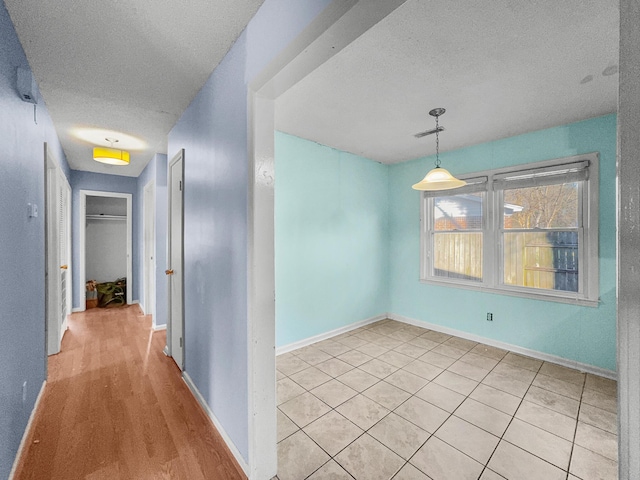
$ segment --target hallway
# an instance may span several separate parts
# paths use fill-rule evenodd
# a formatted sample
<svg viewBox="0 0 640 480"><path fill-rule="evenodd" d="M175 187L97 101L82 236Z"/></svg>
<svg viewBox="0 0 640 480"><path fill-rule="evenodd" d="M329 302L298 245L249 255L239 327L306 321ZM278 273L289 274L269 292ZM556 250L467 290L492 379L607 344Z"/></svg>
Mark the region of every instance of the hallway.
<svg viewBox="0 0 640 480"><path fill-rule="evenodd" d="M121 308L89 310L69 316L69 329L64 336L61 353L49 358L47 384L15 476L15 480L38 479L150 479L160 478L183 479L239 479L246 478L212 424L189 391L173 361L164 355L165 331L151 332L151 317L143 315L136 304Z"/></svg>

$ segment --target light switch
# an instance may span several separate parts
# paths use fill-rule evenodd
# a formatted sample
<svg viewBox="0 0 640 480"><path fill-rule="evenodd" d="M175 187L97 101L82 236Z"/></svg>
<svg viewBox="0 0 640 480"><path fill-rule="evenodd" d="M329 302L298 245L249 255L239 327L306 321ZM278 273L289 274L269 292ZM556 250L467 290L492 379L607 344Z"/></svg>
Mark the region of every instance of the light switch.
<svg viewBox="0 0 640 480"><path fill-rule="evenodd" d="M28 217L31 218L37 218L38 216L38 206L35 204L28 203Z"/></svg>

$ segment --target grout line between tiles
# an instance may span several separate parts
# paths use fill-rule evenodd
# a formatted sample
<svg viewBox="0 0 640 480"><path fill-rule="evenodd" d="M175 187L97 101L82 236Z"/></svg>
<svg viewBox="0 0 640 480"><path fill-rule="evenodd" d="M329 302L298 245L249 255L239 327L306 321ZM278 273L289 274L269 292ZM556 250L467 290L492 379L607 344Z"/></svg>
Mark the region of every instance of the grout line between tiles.
<svg viewBox="0 0 640 480"><path fill-rule="evenodd" d="M435 365L431 364L427 361L426 363L436 368L442 369L442 371L431 380L426 379L418 375L416 375L427 382L427 383L416 392L412 393L394 385L390 384L404 392L410 396L393 409L389 409L383 405L367 396L363 392L377 385L381 382L385 381L385 379L401 370L410 373L409 371L404 369L408 364L401 367L397 367L394 365L388 364L395 368L394 372L384 376L383 378L378 378L377 375L373 375L377 381L362 391L359 391L340 381L337 377L343 374L335 376L328 374L330 379L315 386L310 390L300 385L303 390L310 393L321 401L323 401L316 396L310 391L332 380L336 380L341 384L356 391L358 395L362 395L370 400L371 400L388 410L388 413L381 418L367 429L361 429L364 431L350 442L335 455L329 455L331 459L318 468L321 468L332 460L339 464L335 459L337 455L356 441L366 434L370 435L370 430L374 428L380 422L386 418L390 413L394 412L418 393L423 388L433 382L441 375L445 372L456 373L449 370L451 366L459 361L471 365L476 365L473 363L462 359L469 353L472 353L496 361L496 364L479 380L458 374L462 377L477 382L477 385L472 389L470 393L464 396L464 400L451 412L447 412L448 416L433 433L427 432L429 434L426 440L420 444L420 445L409 458L405 460L404 458L399 456L393 449L383 444L378 440L376 440L401 458L402 458L403 462L398 469L392 476L393 479L406 465L410 463L413 458L428 441L435 436L437 432L456 412L465 401L470 398L473 393L478 387L480 385L485 385L508 394L513 395L511 392L505 392L503 389L482 383L486 378L490 374L500 365L504 363L516 368L523 368L523 367L504 361L510 352L508 350L499 360L494 356L484 355L480 352L475 352L472 350L483 343L477 343L470 349L465 351L465 352L462 356L457 358L449 357L453 362L448 367L443 369ZM436 344L433 348L427 348L409 343L417 339L430 332L430 330L426 329L420 335L413 335L416 331L413 329L406 329L411 336L411 339L406 336L404 340L391 335L406 328L403 327L390 329L383 329L379 328L393 322L389 320L383 320L383 321L364 326L349 332L340 335L340 338L356 337L368 343L355 347L340 343L339 340L335 340L342 346L349 349L336 355L335 355L318 348L332 358L337 358L341 355L356 351L370 356L374 359L379 359L381 362L388 363L378 358L384 353L374 356L361 351L358 349L367 345L373 345L387 350L383 353L393 352L410 357L412 363L418 360L425 361L420 358L427 353L432 351L440 345L445 344L450 339L456 337L449 336L443 341L437 341L430 339L432 338L424 337ZM529 384L526 391L520 399L517 407L511 415L496 409L496 410L509 416L510 418L506 427L499 438L495 448L484 464L480 475L482 475L488 467L488 465L500 444L504 440L504 436L510 427L517 412L521 406L525 398L538 375L541 375L540 370L545 363L550 363L542 361L535 371L529 367L524 369L535 373L535 375ZM372 340L358 336L358 334L370 331L372 334L389 337L395 341L400 341L401 343L391 348L377 344L376 340L381 341L376 336L375 340ZM566 473L566 478L568 478L571 461L574 448L579 416L582 405L582 399L586 383L586 375L582 382L582 388L579 403L578 413L576 419L576 425L574 429L573 441L571 447L571 453L569 457L569 462L566 471L562 470ZM409 345L424 351L417 357L411 355L407 355L400 351L395 350L405 345ZM354 398L355 397L351 397L335 407L330 406L330 410L313 421L314 422L325 416L332 410L341 415L336 409L343 404ZM357 369L361 370L362 372L369 373L360 368L364 363L357 366L352 365L345 361L351 368L342 374L347 373ZM536 386L536 387L562 396L566 398L575 399L553 390L540 386ZM532 453L525 449L522 449L531 455L532 455L557 468L558 467L544 459ZM299 430L303 430L303 433L315 443L320 448L328 454L324 449L306 434L303 429L298 427L298 425L293 422ZM436 385L456 393L461 393L444 386L436 383ZM444 441L448 445L466 456L471 457L460 450ZM408 419L402 418L424 431L424 429ZM313 367L317 368L317 364L313 365L309 363L309 366L300 371L303 371L309 368ZM291 375L287 375L281 372L287 379L299 372L292 373ZM495 408L490 405L484 404L486 403L473 399L490 408ZM552 375L548 375L555 380L564 381ZM454 348L458 348L458 350L464 350L464 348L461 349L452 345L448 345ZM436 405L434 405L430 402L426 402L437 408L441 408ZM484 431L488 431L486 430L473 424L471 424ZM370 338L372 338L371 335L364 335ZM553 411L560 414L564 414L561 412L557 412L551 409ZM308 347L312 347L316 344L312 344ZM293 381L298 385L299 385L295 380L291 379ZM556 436L553 432L547 432ZM289 417L281 411L288 419ZM347 417L347 421L352 422ZM322 341L325 342L330 339L324 340ZM419 397L416 398L425 401ZM488 432L489 433L497 437L498 436ZM280 441L290 437L288 436ZM516 445L517 448L523 448ZM543 404L541 407L546 408ZM309 476L313 475L314 471ZM351 474L347 472L352 478ZM513 378L509 375L506 376ZM445 355L443 356L447 357L449 356ZM473 460L477 462L474 458Z"/></svg>
<svg viewBox="0 0 640 480"><path fill-rule="evenodd" d="M521 398L517 408L515 410L502 434L499 439L493 451L487 460L480 475L481 476L483 475L485 470L487 469L490 462L497 449L502 441L505 434L508 430L515 417L515 415L522 404L527 393L531 385L531 383L529 387Z"/></svg>
<svg viewBox="0 0 640 480"><path fill-rule="evenodd" d="M469 394L465 396L465 400L464 400L454 409L443 423L436 430L431 436L435 436L438 431L451 417L455 415L455 413L462 405L466 400L470 398L471 394L477 389L479 385L482 385L482 381L483 380L498 366L504 357L504 355L493 368L489 370L489 372L485 375L481 381L480 380L477 384ZM481 477L486 469L488 464L496 449L502 439L502 435L498 441L494 450L487 460L483 465L482 463L482 470L481 470L479 478ZM470 458L471 458L478 463L477 460L474 459L454 446L443 440L438 437L435 438L437 438L451 447L462 453ZM471 425L473 425L478 428L492 435L497 436L492 433L474 424ZM481 402L478 402L490 408L494 408ZM513 418L511 415L511 419L509 423L505 429L505 432ZM462 420L466 422L472 424L466 420L456 416L456 418L460 418ZM449 371L446 369L441 373L444 373L444 371ZM435 376L434 380L437 378ZM444 387L442 388L448 388L446 387L442 386ZM460 392L455 392L458 393ZM507 393L509 392L504 392ZM504 431L503 434L504 436Z"/></svg>
<svg viewBox="0 0 640 480"><path fill-rule="evenodd" d="M568 479L570 473L571 467L571 463L575 446L575 442L580 414L580 411L582 407L582 400L584 393L586 382L586 374L582 386L576 421L573 437L571 444L571 449L567 469L567 474L566 478Z"/></svg>
<svg viewBox="0 0 640 480"><path fill-rule="evenodd" d="M443 440L436 436L436 434L441 427L451 418L464 402L466 399L470 398L470 396L481 383L481 381L476 383L478 384L474 388L469 394L465 396L465 400L464 400L451 412L446 412L450 414L446 417L446 418L440 425L433 433L430 433L429 437L426 439L407 461L407 463L410 463L411 459L416 455L421 448L423 448L426 443L433 437L435 437L452 448L454 449L478 463L481 464L481 462L479 462L464 452L463 452L456 447ZM481 471L480 476L481 476L486 468L486 466L491 457L490 456L486 463L482 465L484 467ZM431 383L443 373L449 370L445 369L443 371L435 377L428 383ZM487 374L487 375L493 371L497 366L501 362L498 362ZM454 392L460 394L460 393L443 386L436 383L436 385L438 385ZM418 470L422 471L425 475L429 475L427 473L419 469ZM487 431L475 425L474 426L481 429L484 431ZM431 405L434 405L424 400L422 400ZM410 423L414 423L407 419L406 418ZM434 404L435 407L440 408L435 405ZM467 421L463 419L462 419L460 420ZM482 379L486 378L486 374L484 378ZM488 407L493 408L491 407L487 405ZM450 373L454 373L456 372L452 372ZM488 432L486 433L490 433L492 432ZM420 400L420 397L416 397L419 398ZM464 377L467 378L469 377ZM406 400L408 401L409 399ZM478 402L481 403L483 402ZM456 417L459 418L461 417ZM497 444L496 447L497 449Z"/></svg>

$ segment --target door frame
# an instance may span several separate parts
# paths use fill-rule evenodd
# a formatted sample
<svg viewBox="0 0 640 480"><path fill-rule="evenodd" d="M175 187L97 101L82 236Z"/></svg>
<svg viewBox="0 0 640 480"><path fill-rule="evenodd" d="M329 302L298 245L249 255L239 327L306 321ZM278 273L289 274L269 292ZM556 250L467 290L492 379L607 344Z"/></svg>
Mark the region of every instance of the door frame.
<svg viewBox="0 0 640 480"><path fill-rule="evenodd" d="M277 471L277 428L275 378L275 235L274 218L275 154L274 138L275 124L275 100L295 84L338 53L403 4L407 0L390 0L372 2L363 0L334 0L315 18L311 24L250 82L247 93L248 125L247 131L249 166L248 179L248 236L247 247L248 269L248 289L247 298L248 326L249 458L249 479L271 478Z"/></svg>
<svg viewBox="0 0 640 480"><path fill-rule="evenodd" d="M80 196L79 215L79 280L78 287L80 290L78 297L80 300L80 306L79 311L86 311L85 292L83 288L86 281L86 200L87 196L94 196L116 198L125 198L127 201L127 216L126 220L127 236L127 250L126 254L127 258L127 273L126 304L132 304L132 294L134 282L132 275L133 270L132 265L132 194L126 193L98 191L81 189L79 192Z"/></svg>
<svg viewBox="0 0 640 480"><path fill-rule="evenodd" d="M638 206L640 198L640 172L637 167L637 160L640 153L640 135L638 131L638 119L640 115L640 84L637 73L640 68L640 55L637 46L640 41L640 27L636 21L640 9L637 0L620 0L620 10L619 93L617 114L617 186L616 247L617 291L616 300L617 312L618 408L618 443L619 479L640 478L640 381L638 366L640 355L640 305L637 273L640 263L637 253L640 244Z"/></svg>
<svg viewBox="0 0 640 480"><path fill-rule="evenodd" d="M171 211L172 193L172 178L171 167L178 162L182 162L181 174L182 180L182 186L180 193L182 199L181 206L180 239L181 237L180 262L181 294L182 298L181 313L182 318L179 333L174 325L174 321L172 315L172 297L171 288L172 276L167 273L167 325L165 354L172 357L182 372L185 370L185 358L186 344L185 340L184 287L184 201L185 183L184 179L185 163L185 149L180 149L167 164L167 246L166 257L167 272L175 267L171 262L171 247L172 227L173 221ZM174 357L172 345L178 333L183 340L182 345L182 353L181 358L177 359Z"/></svg>
<svg viewBox="0 0 640 480"><path fill-rule="evenodd" d="M142 237L143 267L143 292L142 305L144 313L148 315L153 315L152 325L156 326L155 315L155 295L156 251L155 213L156 209L155 200L155 182L152 178L144 187L143 192L143 233ZM147 230L150 230L150 238L147 240Z"/></svg>
<svg viewBox="0 0 640 480"><path fill-rule="evenodd" d="M71 264L71 187L59 164L48 145L44 141L44 192L45 258L45 349L47 356L59 353L62 339L68 327L67 322L67 317L71 311L72 291L73 280ZM57 316L52 312L59 312L60 306L57 301L53 306L51 295L52 290L57 290L61 287L56 281L60 267L59 246L58 240L60 232L55 225L59 225L59 218L57 218L57 205L59 200L57 196L58 188L61 188L66 196L66 243L67 271L66 310L58 323ZM61 301L61 292L57 292L56 298ZM52 316L56 316L56 321L52 323ZM55 271L56 275L49 275ZM53 240L56 245L51 245ZM52 216L56 217L53 222Z"/></svg>

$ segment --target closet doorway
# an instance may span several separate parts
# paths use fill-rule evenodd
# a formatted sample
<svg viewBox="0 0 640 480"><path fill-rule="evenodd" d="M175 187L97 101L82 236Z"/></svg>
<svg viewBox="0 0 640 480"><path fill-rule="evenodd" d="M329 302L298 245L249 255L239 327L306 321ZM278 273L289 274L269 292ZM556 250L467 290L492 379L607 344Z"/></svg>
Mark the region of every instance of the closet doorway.
<svg viewBox="0 0 640 480"><path fill-rule="evenodd" d="M126 279L126 304L131 304L133 284L132 277L132 194L80 190L80 277L85 283L81 283L82 289L88 280L94 280L98 283L111 282L124 278ZM85 310L86 302L81 302L81 309ZM82 291L79 298L85 298L85 292Z"/></svg>

